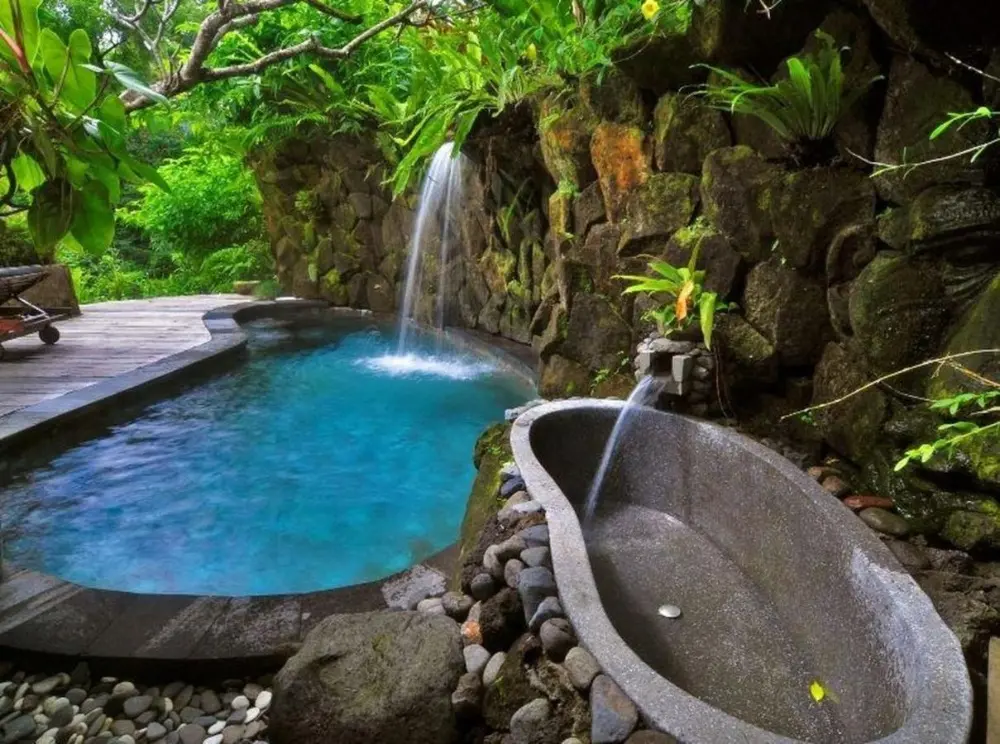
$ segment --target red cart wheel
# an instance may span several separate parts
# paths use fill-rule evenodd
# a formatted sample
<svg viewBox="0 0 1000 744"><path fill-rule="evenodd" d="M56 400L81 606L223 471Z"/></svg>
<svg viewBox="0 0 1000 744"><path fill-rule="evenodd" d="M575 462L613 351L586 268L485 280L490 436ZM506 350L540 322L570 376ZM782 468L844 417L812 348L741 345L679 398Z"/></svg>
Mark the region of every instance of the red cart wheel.
<svg viewBox="0 0 1000 744"><path fill-rule="evenodd" d="M60 337L60 332L55 326L49 325L42 328L39 332L39 337L41 341L48 345L56 344Z"/></svg>

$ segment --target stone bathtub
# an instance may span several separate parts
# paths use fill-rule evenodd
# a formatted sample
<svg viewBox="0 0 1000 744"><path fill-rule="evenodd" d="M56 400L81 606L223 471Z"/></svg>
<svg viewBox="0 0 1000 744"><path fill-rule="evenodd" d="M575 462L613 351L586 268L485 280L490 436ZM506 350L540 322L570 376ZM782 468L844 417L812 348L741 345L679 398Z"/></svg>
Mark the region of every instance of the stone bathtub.
<svg viewBox="0 0 1000 744"><path fill-rule="evenodd" d="M518 417L511 436L515 458L531 496L547 509L554 569L564 608L582 640L608 673L636 703L647 723L689 744L808 742L815 744L960 744L966 741L971 717L971 688L959 645L928 599L868 528L792 464L743 436L710 424L645 408L636 411L620 441L592 525L584 532L577 517L622 404L614 401L575 400L542 405ZM657 609L669 603L682 611L676 620L661 616Z"/></svg>

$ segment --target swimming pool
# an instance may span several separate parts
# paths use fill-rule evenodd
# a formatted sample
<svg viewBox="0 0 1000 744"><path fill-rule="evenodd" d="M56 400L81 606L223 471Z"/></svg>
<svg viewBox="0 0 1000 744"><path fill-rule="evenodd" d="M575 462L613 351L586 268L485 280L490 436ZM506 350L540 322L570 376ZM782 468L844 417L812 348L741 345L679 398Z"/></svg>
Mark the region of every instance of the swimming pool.
<svg viewBox="0 0 1000 744"><path fill-rule="evenodd" d="M17 527L6 554L14 562L88 587L150 593L243 596L319 591L370 581L398 572L448 546L456 539L475 470L471 461L474 442L484 427L535 393L525 381L491 359L430 336L416 337L413 355L394 357L396 342L392 328L354 316L306 328L267 320L247 325L250 358L238 368L143 409L134 419L62 452L42 466L16 473L2 495L6 523Z"/></svg>

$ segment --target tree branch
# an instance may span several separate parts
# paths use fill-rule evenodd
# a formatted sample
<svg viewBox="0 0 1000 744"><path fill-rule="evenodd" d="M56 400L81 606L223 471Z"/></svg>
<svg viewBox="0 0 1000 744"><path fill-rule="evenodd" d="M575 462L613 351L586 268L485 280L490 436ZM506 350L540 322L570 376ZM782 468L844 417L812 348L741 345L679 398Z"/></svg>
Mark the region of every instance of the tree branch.
<svg viewBox="0 0 1000 744"><path fill-rule="evenodd" d="M226 34L256 23L261 13L304 2L329 16L348 22L359 22L359 18L329 6L319 0L247 0L243 2L224 0L218 9L203 20L191 46L187 59L176 73L168 74L149 87L167 97L177 96L204 82L259 74L269 67L297 56L310 53L327 59L338 60L348 57L367 41L387 29L409 23L413 14L426 8L428 0L416 0L403 10L362 31L339 48L324 47L315 36L298 44L270 52L251 62L217 68L205 68L207 59ZM127 110L132 111L149 106L154 102L139 93L128 91L120 96ZM177 5L169 1L163 16L172 15ZM157 34L156 41L163 37L161 29Z"/></svg>

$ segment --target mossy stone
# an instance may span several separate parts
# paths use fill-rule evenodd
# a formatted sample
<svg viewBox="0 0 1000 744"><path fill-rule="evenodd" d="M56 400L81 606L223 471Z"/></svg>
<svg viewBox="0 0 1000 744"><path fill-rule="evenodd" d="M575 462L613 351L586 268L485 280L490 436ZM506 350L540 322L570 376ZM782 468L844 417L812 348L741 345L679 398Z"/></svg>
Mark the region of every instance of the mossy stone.
<svg viewBox="0 0 1000 744"><path fill-rule="evenodd" d="M556 183L567 182L580 190L595 180L596 174L590 158L590 143L597 121L586 108L575 101L567 101L559 94L552 94L541 99L537 115L539 140L543 158L546 168Z"/></svg>
<svg viewBox="0 0 1000 744"><path fill-rule="evenodd" d="M874 160L886 163L908 162L917 163L933 160L938 161L913 169L900 169L884 173L874 178L879 194L884 200L899 204L907 204L928 187L936 184L949 183L982 184L985 179L985 161L981 158L973 164L968 158L943 158L956 152L977 146L991 137L989 124L981 120L971 122L961 128L955 127L941 136L931 140L928 136L949 112L974 111L977 105L970 93L954 79L933 73L920 62L901 53L892 61L884 110L878 129Z"/></svg>
<svg viewBox="0 0 1000 744"><path fill-rule="evenodd" d="M658 170L669 172L681 172L700 175L705 158L711 151L732 145L730 132L721 112L688 95L681 93L667 93L659 99L654 112L654 124L653 145L655 162Z"/></svg>
<svg viewBox="0 0 1000 744"><path fill-rule="evenodd" d="M883 393L874 387L851 397L836 405L817 410L814 414L814 419L825 440L838 452L859 462L865 460L870 453L872 443L878 439L881 426L888 413L887 401ZM870 381L865 370L865 362L858 349L852 345L829 343L816 367L812 403L816 405L836 400L855 391ZM893 495L879 491L885 496Z"/></svg>
<svg viewBox="0 0 1000 744"><path fill-rule="evenodd" d="M774 184L782 175L781 169L765 160L750 147L736 146L714 151L705 158L700 189L704 215L718 230L728 237L736 250L749 261L756 262L766 259L770 254L774 231L772 226L771 191Z"/></svg>
<svg viewBox="0 0 1000 744"><path fill-rule="evenodd" d="M878 375L887 374L932 357L938 349L950 312L942 281L934 265L914 260L904 255L883 251L862 271L852 286L849 303L851 325L859 341L872 372Z"/></svg>
<svg viewBox="0 0 1000 744"><path fill-rule="evenodd" d="M646 251L650 241L663 242L681 228L687 226L695 214L699 201L699 179L695 176L682 173L665 173L651 176L629 194L626 202L625 219L622 224L622 236L618 251L620 255L635 255Z"/></svg>

